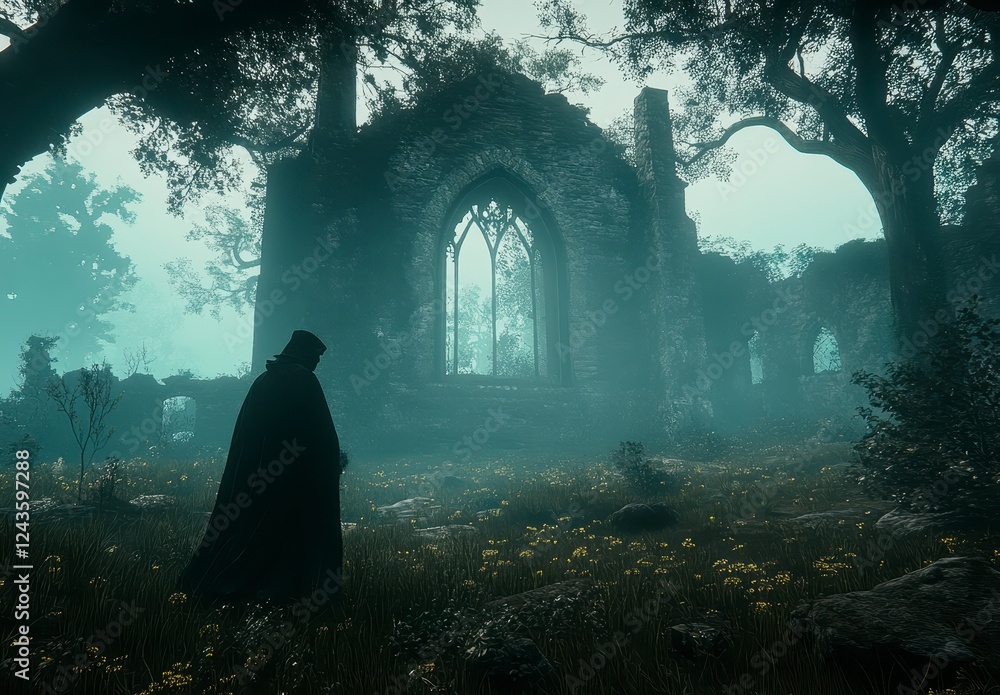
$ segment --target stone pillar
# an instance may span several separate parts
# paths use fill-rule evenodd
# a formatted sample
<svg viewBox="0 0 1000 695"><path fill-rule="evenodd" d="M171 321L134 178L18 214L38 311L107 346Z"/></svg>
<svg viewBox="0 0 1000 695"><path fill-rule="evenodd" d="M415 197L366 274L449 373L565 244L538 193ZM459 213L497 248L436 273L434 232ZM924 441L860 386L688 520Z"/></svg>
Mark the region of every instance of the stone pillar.
<svg viewBox="0 0 1000 695"><path fill-rule="evenodd" d="M309 142L309 153L316 162L323 174L346 173L344 156L353 144L357 131L357 45L353 36L342 33L333 33L325 39L320 51L321 61L314 126Z"/></svg>
<svg viewBox="0 0 1000 695"><path fill-rule="evenodd" d="M649 251L658 258L660 270L650 282L649 300L651 343L656 351L654 363L658 366L661 395L662 423L671 435L710 413L709 400L696 391L699 372L705 362L706 345L702 306L697 288L696 263L698 253L695 223L686 215L684 195L685 183L678 178L667 91L646 87L634 102L635 154L638 179L645 198L649 216L646 240Z"/></svg>
<svg viewBox="0 0 1000 695"><path fill-rule="evenodd" d="M263 370L265 362L285 345L293 330L300 327L304 317L301 303L302 280L293 274L296 261L303 256L305 221L305 212L309 203L305 190L307 181L314 173L309 161L301 159L279 161L268 168L260 268L253 316L240 326L240 339L247 330L252 330L253 342L252 372L257 373Z"/></svg>
<svg viewBox="0 0 1000 695"><path fill-rule="evenodd" d="M352 37L336 34L328 37L321 51L321 63L314 128L310 134L305 152L296 158L278 162L269 168L262 247L262 258L254 319L253 370L260 371L269 357L282 348L294 329L301 328L315 332L333 350L332 327L342 324L336 310L349 300L343 293L344 287L350 287L349 266L343 255L345 220L351 218L352 151L357 135L356 109L357 49Z"/></svg>

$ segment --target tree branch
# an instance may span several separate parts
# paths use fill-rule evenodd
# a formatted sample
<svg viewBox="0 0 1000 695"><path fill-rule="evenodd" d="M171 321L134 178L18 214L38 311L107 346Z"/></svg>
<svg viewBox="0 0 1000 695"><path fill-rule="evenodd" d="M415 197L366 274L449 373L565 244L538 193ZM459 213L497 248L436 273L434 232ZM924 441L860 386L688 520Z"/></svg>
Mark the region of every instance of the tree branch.
<svg viewBox="0 0 1000 695"><path fill-rule="evenodd" d="M825 88L796 73L787 63L780 63L778 56L772 56L765 61L764 75L770 85L786 97L815 109L828 128L830 135L837 140L842 147L856 151L856 157L863 158L870 154L870 143L867 136L850 119L838 97Z"/></svg>
<svg viewBox="0 0 1000 695"><path fill-rule="evenodd" d="M750 127L763 126L774 130L791 146L797 151L806 154L814 154L825 155L857 173L863 180L871 168L870 161L860 158L854 150L829 141L810 140L802 137L796 133L786 124L778 118L767 116L757 116L743 119L729 126L717 140L690 145L698 151L688 160L678 157L678 161L684 165L689 165L697 161L708 152L723 146L738 132Z"/></svg>
<svg viewBox="0 0 1000 695"><path fill-rule="evenodd" d="M307 5L303 0L244 0L230 4L203 0L164 5L153 11L108 12L109 3L75 0L60 7L50 18L24 30L27 39L16 38L0 55L0 84L4 102L12 107L0 110L0 193L23 164L59 140L77 118L115 94L155 84L160 63L242 31L267 28L273 22L304 16Z"/></svg>

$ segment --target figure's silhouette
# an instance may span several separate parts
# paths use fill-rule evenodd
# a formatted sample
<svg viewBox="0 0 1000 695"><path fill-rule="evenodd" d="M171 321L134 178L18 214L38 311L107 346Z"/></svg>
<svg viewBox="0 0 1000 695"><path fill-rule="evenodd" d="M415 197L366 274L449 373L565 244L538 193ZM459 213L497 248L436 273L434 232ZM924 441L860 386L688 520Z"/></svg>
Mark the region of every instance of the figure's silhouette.
<svg viewBox="0 0 1000 695"><path fill-rule="evenodd" d="M202 542L180 577L179 589L207 602L232 602L263 598L286 601L322 590L326 593L325 603L339 591L343 556L339 487L341 469L339 440L323 391L314 371L327 347L312 333L296 329L284 350L266 363L266 371L253 382L238 416L214 509Z"/></svg>

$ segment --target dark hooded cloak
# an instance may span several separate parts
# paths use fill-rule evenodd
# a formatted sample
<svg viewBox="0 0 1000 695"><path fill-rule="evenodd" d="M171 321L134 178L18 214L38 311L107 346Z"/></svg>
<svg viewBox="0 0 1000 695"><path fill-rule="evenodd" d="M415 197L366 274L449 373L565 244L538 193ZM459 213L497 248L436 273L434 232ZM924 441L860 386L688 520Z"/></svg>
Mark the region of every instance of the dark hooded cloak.
<svg viewBox="0 0 1000 695"><path fill-rule="evenodd" d="M296 330L284 351L267 362L265 372L255 379L239 412L217 498L204 538L179 579L180 590L209 601L232 599L243 601L255 598L289 599L304 596L317 588L338 591L343 549L339 501L340 457L339 440L322 388L313 371L326 347L313 333Z"/></svg>

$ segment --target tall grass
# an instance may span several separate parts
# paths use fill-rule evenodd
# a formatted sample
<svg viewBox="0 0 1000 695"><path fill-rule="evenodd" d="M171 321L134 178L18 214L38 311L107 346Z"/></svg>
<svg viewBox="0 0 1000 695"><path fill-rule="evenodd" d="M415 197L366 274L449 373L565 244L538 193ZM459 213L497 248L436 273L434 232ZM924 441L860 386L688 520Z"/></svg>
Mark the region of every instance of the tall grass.
<svg viewBox="0 0 1000 695"><path fill-rule="evenodd" d="M345 582L342 591L307 623L289 609L258 605L209 610L176 591L173 584L201 536L222 470L222 461L130 462L124 495L167 494L177 498L173 507L144 513L59 518L40 512L31 519L33 692L112 693L292 692L371 693L484 693L490 690L455 654L421 654L405 647L400 635L425 635L428 643L439 644L435 616L449 605L474 615L491 600L571 579L594 579L598 585L590 610L524 628L559 674L544 693L755 693L832 695L853 692L851 682L792 629L791 613L801 600L868 588L950 554L980 554L1000 559L997 538L920 536L892 545L862 573L856 563L876 543L876 504L866 499L836 464L845 460L846 448L830 445L805 473L788 474L799 452L793 449L750 454L710 466L684 466L675 486L637 496L599 456L591 460L537 460L511 455L471 465L463 472L467 489L435 494L442 507L422 522L386 525L374 508L435 489L426 460L353 461L343 480L342 517L359 525L345 534ZM665 501L679 512L681 523L659 532L621 537L608 523L611 512L632 501ZM671 652L669 626L687 622L708 622L728 635L723 652L690 660ZM42 463L32 471L33 500L71 495L72 472ZM857 508L860 518L811 526L789 524L785 516L839 508ZM416 526L471 523L479 534L430 543L413 532ZM980 693L998 685L996 672L969 673L954 693ZM0 506L13 506L13 472L0 473ZM0 524L3 548L13 544L13 520L6 514ZM0 612L9 622L15 591L3 591ZM114 639L96 641L93 636L119 625ZM9 659L2 664L4 682L15 683ZM135 614L123 624L123 605ZM476 516L489 507L500 512Z"/></svg>

